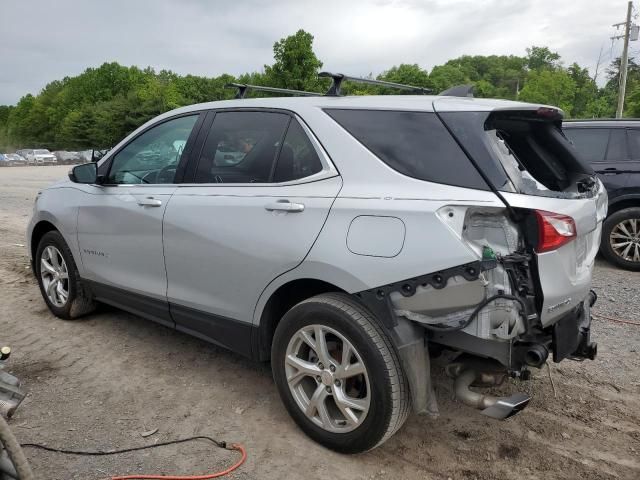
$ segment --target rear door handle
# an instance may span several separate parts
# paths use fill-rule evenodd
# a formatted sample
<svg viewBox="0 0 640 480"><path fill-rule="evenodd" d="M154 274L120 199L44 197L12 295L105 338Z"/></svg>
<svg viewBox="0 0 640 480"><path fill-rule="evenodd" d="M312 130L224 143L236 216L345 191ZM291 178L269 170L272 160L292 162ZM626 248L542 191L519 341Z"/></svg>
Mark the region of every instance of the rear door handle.
<svg viewBox="0 0 640 480"><path fill-rule="evenodd" d="M288 200L279 200L275 202L269 203L264 207L268 211L283 211L293 213L303 212L305 208L304 204L291 202Z"/></svg>
<svg viewBox="0 0 640 480"><path fill-rule="evenodd" d="M137 200L137 204L141 206L158 207L162 206L162 201L154 198L155 197L146 197L142 198L138 198Z"/></svg>

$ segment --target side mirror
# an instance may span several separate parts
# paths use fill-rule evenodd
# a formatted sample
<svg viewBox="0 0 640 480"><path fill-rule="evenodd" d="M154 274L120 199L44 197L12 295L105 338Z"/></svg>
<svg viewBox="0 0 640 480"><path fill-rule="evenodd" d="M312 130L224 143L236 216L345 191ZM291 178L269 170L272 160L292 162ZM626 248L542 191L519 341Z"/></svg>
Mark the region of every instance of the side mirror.
<svg viewBox="0 0 640 480"><path fill-rule="evenodd" d="M97 163L87 163L73 167L69 173L69 178L72 182L76 183L87 184L96 184L98 176L97 173Z"/></svg>

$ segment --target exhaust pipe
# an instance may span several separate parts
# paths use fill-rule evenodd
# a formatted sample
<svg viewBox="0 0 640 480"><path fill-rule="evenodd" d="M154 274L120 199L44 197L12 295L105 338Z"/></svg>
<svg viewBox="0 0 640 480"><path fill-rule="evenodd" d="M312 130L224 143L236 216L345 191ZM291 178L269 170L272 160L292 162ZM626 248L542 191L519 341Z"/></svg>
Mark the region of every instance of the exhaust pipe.
<svg viewBox="0 0 640 480"><path fill-rule="evenodd" d="M497 397L483 394L470 390L470 386L478 380L482 380L482 383L489 383L495 385L502 383L503 374L499 380L494 373L482 373L472 369L466 369L455 379L454 388L456 398L468 405L475 408L482 409L482 414L500 420L508 418L522 411L528 404L530 400L530 396L520 392L508 397Z"/></svg>
<svg viewBox="0 0 640 480"><path fill-rule="evenodd" d="M528 394L518 392L508 397L497 397L472 391L470 386L483 387L496 386L502 384L507 374L503 366L495 361L463 354L453 363L449 364L446 368L447 373L454 378L454 390L456 398L465 404L478 409L482 409L481 413L495 419L506 419L522 411L528 404L531 398Z"/></svg>

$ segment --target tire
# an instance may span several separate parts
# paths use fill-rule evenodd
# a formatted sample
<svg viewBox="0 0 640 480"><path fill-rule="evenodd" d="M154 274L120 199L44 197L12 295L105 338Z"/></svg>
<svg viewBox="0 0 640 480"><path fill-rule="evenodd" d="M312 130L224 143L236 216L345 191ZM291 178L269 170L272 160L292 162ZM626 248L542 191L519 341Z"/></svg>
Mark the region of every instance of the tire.
<svg viewBox="0 0 640 480"><path fill-rule="evenodd" d="M640 258L634 255L636 252L640 256L640 207L631 207L615 212L606 219L603 226L600 251L608 261L621 268L634 271L640 271ZM612 245L616 240L623 242L627 240L620 235L627 236L621 228L621 226L630 234L628 237L632 243L630 248L626 255L627 258L623 257L624 250L620 248L615 249ZM632 230L635 223L635 231Z"/></svg>
<svg viewBox="0 0 640 480"><path fill-rule="evenodd" d="M42 296L52 313L57 317L68 320L75 319L95 310L95 305L91 292L83 283L81 279L71 252L62 235L56 231L50 231L45 234L40 241L34 258L36 275ZM44 265L43 258L49 266L65 265L66 275L58 273L58 280L55 287L61 284L61 288L52 288L55 292L48 294L47 288L51 282L45 279L56 278ZM66 294L66 301L62 294L63 290ZM57 254L52 257L52 252ZM45 274L43 278L43 270L45 270ZM53 295L53 300L49 295Z"/></svg>
<svg viewBox="0 0 640 480"><path fill-rule="evenodd" d="M272 347L271 360L274 379L285 407L296 423L309 437L328 448L343 453L359 453L375 448L394 434L405 422L411 407L408 383L395 348L374 317L365 307L348 295L340 293L326 293L301 301L287 312L277 326ZM319 392L323 395L327 422L323 421L320 408L311 411L309 415L303 411L306 398L311 404ZM322 357L310 345L317 344L318 332L326 339L329 366L322 364ZM358 408L343 409L345 392L349 403L358 402ZM294 386L290 386L288 379L302 377ZM359 375L352 372L364 364L364 373ZM345 362L343 356L345 350L351 352L352 347L353 352ZM296 366L303 359L304 372ZM291 356L295 357L296 368L290 362ZM323 388L328 394L322 394ZM366 413L362 408L366 404Z"/></svg>

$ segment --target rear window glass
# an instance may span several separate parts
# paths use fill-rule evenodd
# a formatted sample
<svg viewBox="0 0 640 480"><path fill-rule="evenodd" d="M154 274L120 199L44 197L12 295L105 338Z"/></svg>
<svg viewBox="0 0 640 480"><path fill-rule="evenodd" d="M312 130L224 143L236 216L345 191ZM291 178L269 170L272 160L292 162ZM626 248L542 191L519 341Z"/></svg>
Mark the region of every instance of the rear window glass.
<svg viewBox="0 0 640 480"><path fill-rule="evenodd" d="M604 162L605 156L609 139L609 129L585 128L568 128L564 130L565 136L572 142L584 160L591 162Z"/></svg>
<svg viewBox="0 0 640 480"><path fill-rule="evenodd" d="M326 113L330 116L368 149L390 167L403 174L418 179L438 183L478 189L488 190L486 183L434 113L420 112L365 110L326 109Z"/></svg>

